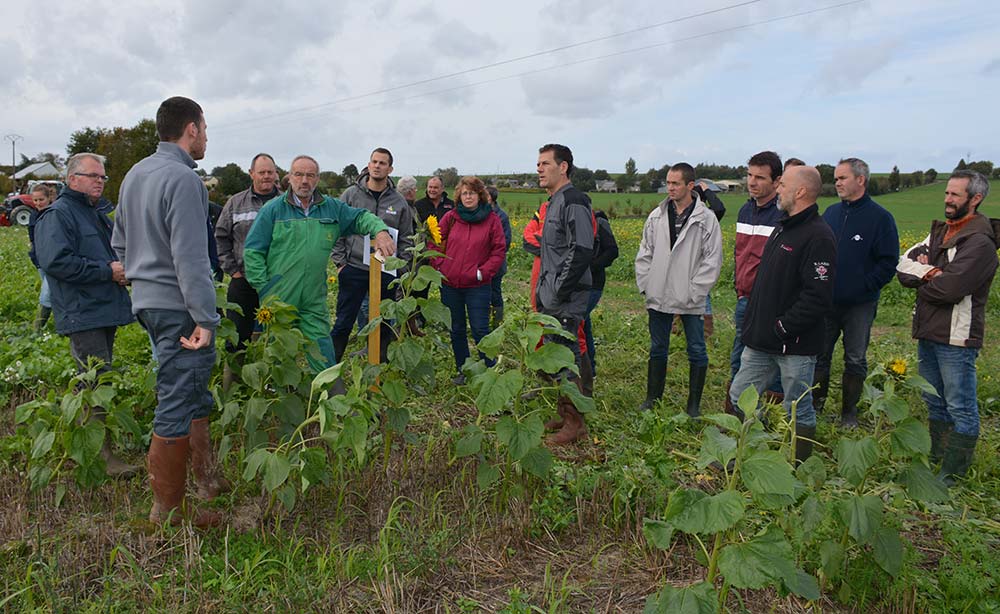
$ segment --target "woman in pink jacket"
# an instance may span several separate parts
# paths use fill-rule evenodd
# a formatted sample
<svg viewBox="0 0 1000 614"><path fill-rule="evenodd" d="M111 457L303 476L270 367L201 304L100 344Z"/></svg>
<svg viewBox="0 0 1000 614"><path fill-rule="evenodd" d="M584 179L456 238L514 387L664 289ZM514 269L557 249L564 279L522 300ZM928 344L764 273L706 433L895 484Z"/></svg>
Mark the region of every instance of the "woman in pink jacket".
<svg viewBox="0 0 1000 614"><path fill-rule="evenodd" d="M489 316L492 279L504 263L506 243L500 219L492 210L484 184L478 177L468 176L461 180L456 189L459 205L440 220L441 244L432 247L443 253L443 257L435 258L431 264L446 277L441 287L441 300L451 313L451 339L458 375L452 381L457 385L463 384L465 379L460 370L470 354L467 337L466 314L476 343L489 333ZM495 363L480 353L480 357L491 367Z"/></svg>

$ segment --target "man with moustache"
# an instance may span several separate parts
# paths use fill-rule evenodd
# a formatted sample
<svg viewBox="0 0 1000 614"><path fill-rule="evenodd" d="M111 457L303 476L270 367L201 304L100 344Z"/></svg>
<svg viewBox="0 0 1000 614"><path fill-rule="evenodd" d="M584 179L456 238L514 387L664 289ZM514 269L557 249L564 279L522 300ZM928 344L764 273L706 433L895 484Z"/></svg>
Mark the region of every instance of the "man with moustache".
<svg viewBox="0 0 1000 614"><path fill-rule="evenodd" d="M919 372L934 388L938 395L923 394L929 413L929 428L931 436L931 462L941 462L940 476L949 486L966 475L971 465L980 430L977 394L976 360L984 339L987 305L991 284L998 266L997 250L1000 245L1000 220L991 220L977 211L989 191L989 182L982 174L971 170L957 170L949 178L945 193L945 221L933 221L928 236L903 254L897 266L897 277L904 286L915 288L917 296L913 314L912 335L918 342Z"/></svg>
<svg viewBox="0 0 1000 614"><path fill-rule="evenodd" d="M802 463L811 453L816 430L816 418L810 390L817 356L824 348L823 320L831 309L836 260L836 248L832 231L820 215L816 201L822 186L820 174L814 167L801 166L788 169L777 184L778 203L782 216L763 249L759 268L747 304L742 337L744 348L739 369L730 388L730 400L734 407L745 389L753 385L760 394L778 374L785 392L784 407L789 416L796 399L796 460Z"/></svg>

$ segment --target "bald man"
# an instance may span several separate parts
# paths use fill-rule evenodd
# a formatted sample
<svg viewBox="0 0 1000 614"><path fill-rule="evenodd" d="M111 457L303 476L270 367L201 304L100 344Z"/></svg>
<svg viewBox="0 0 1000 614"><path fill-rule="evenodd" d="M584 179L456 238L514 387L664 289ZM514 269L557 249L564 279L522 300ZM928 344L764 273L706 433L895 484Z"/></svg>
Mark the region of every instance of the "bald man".
<svg viewBox="0 0 1000 614"><path fill-rule="evenodd" d="M734 406L745 389L753 385L760 394L778 373L785 393L784 406L789 416L793 401L798 400L796 411L796 459L801 463L811 454L816 428L816 417L809 388L812 384L817 357L824 349L824 318L831 310L836 251L834 235L819 213L816 201L821 189L820 173L813 167L797 166L786 170L778 185L778 206L782 213L778 226L767 241L746 309L742 337L745 346L741 358L741 366L730 388L730 399Z"/></svg>

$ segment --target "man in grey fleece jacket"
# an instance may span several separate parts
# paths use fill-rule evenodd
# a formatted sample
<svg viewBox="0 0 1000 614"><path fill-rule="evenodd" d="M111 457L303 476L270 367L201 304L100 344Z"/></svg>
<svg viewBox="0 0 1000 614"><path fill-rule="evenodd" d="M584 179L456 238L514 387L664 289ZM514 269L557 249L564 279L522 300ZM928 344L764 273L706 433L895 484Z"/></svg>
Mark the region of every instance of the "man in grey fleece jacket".
<svg viewBox="0 0 1000 614"><path fill-rule="evenodd" d="M191 511L183 505L189 455L199 496L211 499L230 486L218 473L208 429L208 415L214 403L207 386L215 363L214 332L219 323L206 232L208 213L207 189L193 170L197 160L204 157L207 141L205 121L201 107L191 99L176 96L161 103L155 123L161 140L155 153L134 165L123 180L111 244L125 268L125 274L133 286L132 309L153 340L159 365L157 376L158 405L155 411L148 465L154 501L149 520L158 523L168 519L177 522L184 513L198 526L212 526L221 522L218 514Z"/></svg>

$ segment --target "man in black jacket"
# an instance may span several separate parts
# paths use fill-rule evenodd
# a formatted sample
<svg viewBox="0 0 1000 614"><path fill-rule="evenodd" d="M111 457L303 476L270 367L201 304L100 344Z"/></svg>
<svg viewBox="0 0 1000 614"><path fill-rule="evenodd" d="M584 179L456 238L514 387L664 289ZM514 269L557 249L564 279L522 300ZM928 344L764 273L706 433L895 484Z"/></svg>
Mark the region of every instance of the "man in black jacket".
<svg viewBox="0 0 1000 614"><path fill-rule="evenodd" d="M811 391L817 355L824 350L824 319L832 307L832 292L836 261L836 247L832 231L820 215L816 203L822 185L820 175L813 166L791 167L781 178L778 188L778 206L783 212L778 226L765 244L759 270L753 285L745 317L742 338L745 348L741 357L741 366L730 388L730 399L735 407L744 389L753 385L760 394L779 372L785 393L784 406L789 415L793 401L798 401L796 409L796 459L801 462L810 456L816 429L816 418Z"/></svg>
<svg viewBox="0 0 1000 614"><path fill-rule="evenodd" d="M606 270L619 255L619 249L608 218L605 212L600 210L595 210L594 215L597 225L597 234L595 242L595 254L590 266L592 281L589 300L583 326L586 341L587 353L592 369L592 375L596 377L596 369L595 346L592 329L591 314L598 304L603 294L606 278Z"/></svg>
<svg viewBox="0 0 1000 614"><path fill-rule="evenodd" d="M417 212L419 224L423 224L429 215L434 215L440 223L440 221L448 211L455 208L455 203L448 196L443 187L443 181L441 177L435 175L428 179L425 197L415 202L414 206Z"/></svg>

